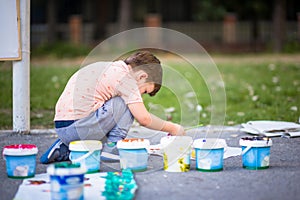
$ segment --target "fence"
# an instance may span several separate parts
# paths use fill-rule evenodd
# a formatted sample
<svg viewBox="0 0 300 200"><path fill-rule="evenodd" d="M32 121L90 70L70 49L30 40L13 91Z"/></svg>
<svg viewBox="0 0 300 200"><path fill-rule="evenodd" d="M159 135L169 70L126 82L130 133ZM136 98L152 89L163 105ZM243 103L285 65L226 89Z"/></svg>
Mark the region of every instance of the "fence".
<svg viewBox="0 0 300 200"><path fill-rule="evenodd" d="M224 22L218 21L220 22L171 22L162 24L163 27L175 30L185 34L196 40L201 44L208 47L215 48L218 46L244 47L251 48L254 43L263 46L270 44L272 42L273 34L272 21L258 21L257 37L255 41L252 35L252 26L250 21L238 21L234 23L234 25L226 29ZM47 24L31 24L31 41L33 48L43 43L47 42ZM85 44L93 44L95 43L94 39L95 25L91 23L83 23L82 25L81 42ZM286 24L286 41L296 40L300 41L298 30L299 23L295 21L288 21ZM57 34L59 39L63 41L71 41L70 25L66 23L66 24L57 24ZM106 37L109 37L119 32L119 25L116 23L110 23L105 27ZM131 23L131 28L143 27L144 23Z"/></svg>

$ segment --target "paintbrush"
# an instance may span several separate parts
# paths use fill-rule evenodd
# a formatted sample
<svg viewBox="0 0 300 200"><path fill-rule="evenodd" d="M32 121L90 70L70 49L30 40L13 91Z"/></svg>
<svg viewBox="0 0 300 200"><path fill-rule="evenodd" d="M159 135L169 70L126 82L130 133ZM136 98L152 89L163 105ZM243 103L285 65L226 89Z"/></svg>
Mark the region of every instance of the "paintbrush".
<svg viewBox="0 0 300 200"><path fill-rule="evenodd" d="M203 126L203 124L199 124L194 126L184 128L185 132L186 131L196 128Z"/></svg>
<svg viewBox="0 0 300 200"><path fill-rule="evenodd" d="M184 131L186 131L196 128L203 126L203 124L199 124L194 126L184 128ZM169 132L167 135L168 136L172 136Z"/></svg>

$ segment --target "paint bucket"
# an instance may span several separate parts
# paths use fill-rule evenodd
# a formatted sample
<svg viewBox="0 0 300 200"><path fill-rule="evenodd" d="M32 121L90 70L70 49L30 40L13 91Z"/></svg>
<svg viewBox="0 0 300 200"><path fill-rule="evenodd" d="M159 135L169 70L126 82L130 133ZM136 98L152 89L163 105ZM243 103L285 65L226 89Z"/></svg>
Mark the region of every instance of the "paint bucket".
<svg viewBox="0 0 300 200"><path fill-rule="evenodd" d="M164 169L165 171L172 172L185 172L189 171L190 167L190 158L192 142L193 142L192 137L188 136L168 136L161 138L161 141L160 141L163 153Z"/></svg>
<svg viewBox="0 0 300 200"><path fill-rule="evenodd" d="M47 173L48 173L50 177L51 191L51 199L54 200L66 200L70 199L75 200L83 200L84 198L84 175L86 171L86 169L80 165L80 163L73 164L65 162L60 162L62 163L58 163L50 165L47 169Z"/></svg>
<svg viewBox="0 0 300 200"><path fill-rule="evenodd" d="M210 138L203 138L199 139L196 139L193 144L194 150L195 148L196 169L200 171L209 172L214 172L223 170L223 161L224 149L226 146L226 142L224 139Z"/></svg>
<svg viewBox="0 0 300 200"><path fill-rule="evenodd" d="M129 138L131 139L126 139L118 141L117 143L117 147L119 151L120 159L120 165L121 169L130 169L135 172L138 172L147 170L148 162L148 153L147 149L150 145L150 141L146 139L145 139Z"/></svg>
<svg viewBox="0 0 300 200"><path fill-rule="evenodd" d="M13 178L25 178L34 177L36 168L36 155L38 151L36 145L30 144L15 144L11 145L8 145L4 147L3 152L3 156L6 161L6 168L8 177Z"/></svg>
<svg viewBox="0 0 300 200"><path fill-rule="evenodd" d="M72 141L69 145L70 155L69 157L73 164L78 163L80 163L83 168L84 166L87 170L87 173L92 173L99 172L100 170L100 157L102 146L102 145L101 141L95 140L83 140L79 141Z"/></svg>
<svg viewBox="0 0 300 200"><path fill-rule="evenodd" d="M265 169L269 168L270 152L270 148L272 145L272 141L270 138L257 136L259 137L249 137L241 138L239 142L242 147L242 156L243 168L252 170Z"/></svg>

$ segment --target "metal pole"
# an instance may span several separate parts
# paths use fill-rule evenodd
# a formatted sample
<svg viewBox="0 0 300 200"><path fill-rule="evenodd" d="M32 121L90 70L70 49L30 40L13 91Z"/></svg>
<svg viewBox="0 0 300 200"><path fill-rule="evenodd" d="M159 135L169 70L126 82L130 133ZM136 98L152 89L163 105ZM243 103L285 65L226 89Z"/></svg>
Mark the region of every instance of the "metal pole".
<svg viewBox="0 0 300 200"><path fill-rule="evenodd" d="M30 0L20 0L20 22L21 42L21 46L22 60L18 61L13 61L13 131L17 133L29 133L30 129Z"/></svg>

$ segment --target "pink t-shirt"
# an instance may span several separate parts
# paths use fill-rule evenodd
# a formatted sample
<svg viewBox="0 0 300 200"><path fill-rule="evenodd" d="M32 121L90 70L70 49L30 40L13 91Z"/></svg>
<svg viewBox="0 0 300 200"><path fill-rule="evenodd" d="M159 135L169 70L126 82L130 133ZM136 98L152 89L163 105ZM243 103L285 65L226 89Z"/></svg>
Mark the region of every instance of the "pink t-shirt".
<svg viewBox="0 0 300 200"><path fill-rule="evenodd" d="M131 74L130 69L124 61L117 61L113 62L96 62L78 70L69 80L56 105L55 121L60 120L74 120L84 118L102 106L104 102L116 96L120 96L125 102L127 104L139 102L143 102L137 83L137 82Z"/></svg>

